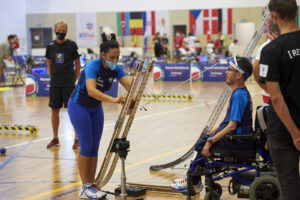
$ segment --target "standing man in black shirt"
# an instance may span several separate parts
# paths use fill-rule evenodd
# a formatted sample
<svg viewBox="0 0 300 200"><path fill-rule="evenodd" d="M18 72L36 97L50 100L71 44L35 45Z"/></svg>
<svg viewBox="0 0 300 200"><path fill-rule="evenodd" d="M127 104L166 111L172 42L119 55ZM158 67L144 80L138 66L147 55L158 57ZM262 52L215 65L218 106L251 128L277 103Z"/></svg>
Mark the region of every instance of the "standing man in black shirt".
<svg viewBox="0 0 300 200"><path fill-rule="evenodd" d="M50 84L50 96L49 107L51 107L52 115L51 117L53 133L53 140L46 146L49 148L59 145L58 135L59 119L59 114L61 106L67 107L68 100L75 86L75 82L77 79L80 72L80 61L78 52L78 48L76 43L70 40L65 38L67 31L67 26L66 22L62 21L58 21L54 27L54 31L57 39L48 44L46 51L47 65L47 71L51 79ZM79 148L79 143L76 132L75 134L75 141L73 145L73 149ZM74 71L74 60L76 67Z"/></svg>
<svg viewBox="0 0 300 200"><path fill-rule="evenodd" d="M285 200L300 200L300 194L299 158L300 142L300 55L300 31L295 22L295 18L297 14L297 5L296 0L270 0L268 6L270 11L272 23L278 25L281 35L263 48L261 56L260 75L266 77L267 88L271 97L271 103L267 119L267 124L268 142L271 154L278 176L283 196Z"/></svg>

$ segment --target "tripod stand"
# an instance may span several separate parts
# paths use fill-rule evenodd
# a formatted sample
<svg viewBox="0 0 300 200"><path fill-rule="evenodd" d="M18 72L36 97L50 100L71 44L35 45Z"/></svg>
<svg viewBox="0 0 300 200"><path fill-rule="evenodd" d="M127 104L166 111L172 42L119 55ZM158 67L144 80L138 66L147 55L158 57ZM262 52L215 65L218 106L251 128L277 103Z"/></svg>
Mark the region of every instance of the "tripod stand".
<svg viewBox="0 0 300 200"><path fill-rule="evenodd" d="M122 167L121 176L121 190L120 194L106 191L103 192L107 192L105 193L116 195L121 197L121 200L126 200L127 198L127 191L131 189L128 187L126 187L126 180L125 165L125 161L129 151L130 143L126 138L122 138L120 139L115 139L112 147L111 152L114 152L118 154L121 160L121 169ZM130 191L136 195L143 195L145 190L144 188L144 191L139 190ZM134 199L137 200L143 200L143 198L137 198L139 199Z"/></svg>

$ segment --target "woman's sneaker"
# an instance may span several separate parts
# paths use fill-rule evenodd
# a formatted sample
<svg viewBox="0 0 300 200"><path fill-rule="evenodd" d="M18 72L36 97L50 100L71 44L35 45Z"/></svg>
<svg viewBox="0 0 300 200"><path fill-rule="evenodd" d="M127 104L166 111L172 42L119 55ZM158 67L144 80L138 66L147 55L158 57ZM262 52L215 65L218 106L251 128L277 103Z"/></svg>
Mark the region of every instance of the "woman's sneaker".
<svg viewBox="0 0 300 200"><path fill-rule="evenodd" d="M181 179L176 179L175 178L174 183L171 184L171 188L174 190L181 192L186 192L187 190L187 178L183 178ZM197 185L193 185L193 189L195 193L200 193L202 191L203 187L202 183L200 181Z"/></svg>
<svg viewBox="0 0 300 200"><path fill-rule="evenodd" d="M105 197L106 195L107 194L103 192L99 190L98 190L90 184L86 184L82 186L80 190L79 197L83 199L100 199Z"/></svg>

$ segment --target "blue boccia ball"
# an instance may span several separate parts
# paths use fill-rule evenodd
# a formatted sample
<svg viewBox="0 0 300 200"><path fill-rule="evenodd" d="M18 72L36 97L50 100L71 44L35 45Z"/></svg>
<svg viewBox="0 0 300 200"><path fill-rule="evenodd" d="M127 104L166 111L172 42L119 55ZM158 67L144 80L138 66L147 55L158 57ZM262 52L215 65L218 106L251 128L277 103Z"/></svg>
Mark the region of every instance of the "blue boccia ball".
<svg viewBox="0 0 300 200"><path fill-rule="evenodd" d="M4 155L6 153L6 149L4 148L0 148L0 154Z"/></svg>

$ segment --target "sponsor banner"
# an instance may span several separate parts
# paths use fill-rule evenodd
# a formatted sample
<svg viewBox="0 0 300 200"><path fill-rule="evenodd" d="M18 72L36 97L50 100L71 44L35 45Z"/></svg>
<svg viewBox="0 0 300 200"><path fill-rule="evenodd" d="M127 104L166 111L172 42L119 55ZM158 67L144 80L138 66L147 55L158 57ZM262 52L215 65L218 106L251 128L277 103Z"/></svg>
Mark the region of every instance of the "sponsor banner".
<svg viewBox="0 0 300 200"><path fill-rule="evenodd" d="M26 96L34 96L32 95L41 96L49 96L50 84L50 79L48 75L49 74L27 74L26 81Z"/></svg>
<svg viewBox="0 0 300 200"><path fill-rule="evenodd" d="M226 74L225 74L227 67L228 69L228 64L219 64L213 67L210 67L214 64L207 64L203 63L199 64L192 64L192 65L182 63L184 64L155 64L153 70L153 77L154 81L185 81L189 79L193 81L208 81L217 82L226 81Z"/></svg>
<svg viewBox="0 0 300 200"><path fill-rule="evenodd" d="M96 13L77 13L76 17L77 21L77 45L80 47L93 47L97 46L96 39Z"/></svg>
<svg viewBox="0 0 300 200"><path fill-rule="evenodd" d="M37 96L49 96L50 86L50 78L48 74L38 74L34 75L36 76L38 84Z"/></svg>
<svg viewBox="0 0 300 200"><path fill-rule="evenodd" d="M154 79L155 81L159 80L166 81L185 81L189 79L190 77L190 65L188 64L160 64L154 66Z"/></svg>
<svg viewBox="0 0 300 200"><path fill-rule="evenodd" d="M153 77L154 81L163 81L164 77L164 73L162 65L155 63L153 67Z"/></svg>
<svg viewBox="0 0 300 200"><path fill-rule="evenodd" d="M202 77L202 81L206 81L219 82L226 81L226 71L228 67L228 64L219 64L213 67L210 67L214 64L201 64L197 66L199 66L200 72L203 72ZM196 65L193 66L196 67Z"/></svg>
<svg viewBox="0 0 300 200"><path fill-rule="evenodd" d="M49 96L50 86L50 79L48 74L27 74L26 81L26 96L35 96L33 95L40 96ZM106 91L105 94L115 97L119 96L118 95L118 81L115 79L113 82L111 87L110 90Z"/></svg>

